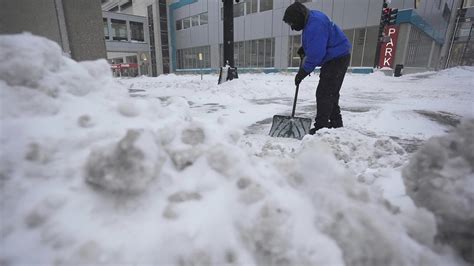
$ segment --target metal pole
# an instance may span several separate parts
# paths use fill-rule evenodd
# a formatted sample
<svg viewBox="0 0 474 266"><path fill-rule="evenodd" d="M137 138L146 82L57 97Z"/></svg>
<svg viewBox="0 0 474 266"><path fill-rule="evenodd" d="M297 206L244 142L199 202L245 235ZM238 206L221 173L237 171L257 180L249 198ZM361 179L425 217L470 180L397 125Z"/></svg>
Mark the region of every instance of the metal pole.
<svg viewBox="0 0 474 266"><path fill-rule="evenodd" d="M234 56L233 46L234 42L233 21L233 0L223 0L223 9L224 13L223 22L223 30L224 30L223 34L224 40L223 44L224 56L224 63L223 61L224 67L227 63L232 67L234 67L234 61L233 54Z"/></svg>
<svg viewBox="0 0 474 266"><path fill-rule="evenodd" d="M385 27L381 25L379 28L378 40L376 48L374 63L374 68L378 68L378 65L380 56L380 52L382 44L381 37L379 37L383 34L384 30Z"/></svg>
<svg viewBox="0 0 474 266"><path fill-rule="evenodd" d="M380 55L380 52L382 44L381 36L383 35L385 27L385 25L383 21L383 12L387 2L386 0L383 0L382 10L380 14L380 21L378 34L377 39L377 43L375 55L374 64L373 68L378 68L379 59Z"/></svg>

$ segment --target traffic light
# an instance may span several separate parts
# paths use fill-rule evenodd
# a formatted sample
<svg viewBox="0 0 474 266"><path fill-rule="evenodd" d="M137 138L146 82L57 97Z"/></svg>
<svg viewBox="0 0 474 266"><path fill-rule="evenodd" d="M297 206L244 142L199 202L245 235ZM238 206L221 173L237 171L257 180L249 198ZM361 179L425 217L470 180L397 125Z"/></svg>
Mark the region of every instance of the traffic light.
<svg viewBox="0 0 474 266"><path fill-rule="evenodd" d="M393 25L397 22L396 21L398 14L398 9L387 8L383 8L381 19L383 25Z"/></svg>
<svg viewBox="0 0 474 266"><path fill-rule="evenodd" d="M389 24L387 25L394 25L396 22L398 14L398 9L390 9L389 20Z"/></svg>
<svg viewBox="0 0 474 266"><path fill-rule="evenodd" d="M385 25L389 25L390 19L390 8L383 8L382 12L381 21L382 23L381 24L385 26Z"/></svg>

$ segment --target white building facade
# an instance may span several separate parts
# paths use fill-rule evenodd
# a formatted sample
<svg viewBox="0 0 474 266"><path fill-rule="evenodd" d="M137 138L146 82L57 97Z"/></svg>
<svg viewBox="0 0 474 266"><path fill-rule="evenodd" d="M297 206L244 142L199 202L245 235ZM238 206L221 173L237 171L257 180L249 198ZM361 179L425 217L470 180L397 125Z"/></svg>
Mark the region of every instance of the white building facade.
<svg viewBox="0 0 474 266"><path fill-rule="evenodd" d="M102 5L115 11L148 17L150 42L150 53L156 69L155 74L175 72L191 72L203 69L213 72L223 65L222 53L223 31L223 0L108 0ZM295 0L240 0L237 4L234 0L234 52L235 64L239 72L252 71L270 72L298 68L299 62L296 52L300 45L300 32L293 32L282 20L285 9ZM413 69L413 71L431 69L437 67L441 49L443 45L451 14L455 8L456 0L392 0L390 7L400 9L396 25L397 35L392 50L391 67L402 63L406 70ZM327 14L341 28L352 43L351 69L355 71L372 69L374 65L380 19L383 0L299 0L309 8L319 10Z"/></svg>

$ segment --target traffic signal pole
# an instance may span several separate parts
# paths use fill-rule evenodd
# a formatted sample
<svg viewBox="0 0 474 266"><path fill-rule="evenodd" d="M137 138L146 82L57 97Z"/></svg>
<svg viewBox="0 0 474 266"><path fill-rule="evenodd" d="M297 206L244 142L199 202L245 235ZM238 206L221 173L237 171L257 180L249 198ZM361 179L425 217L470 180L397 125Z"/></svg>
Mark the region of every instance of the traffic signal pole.
<svg viewBox="0 0 474 266"><path fill-rule="evenodd" d="M396 22L397 17L398 13L398 9L396 9L388 8L388 5L387 0L383 0L383 7L382 9L378 35L375 57L374 62L374 68L378 68L379 61L380 57L380 52L384 38L385 27L390 25L394 25Z"/></svg>
<svg viewBox="0 0 474 266"><path fill-rule="evenodd" d="M234 33L233 18L234 20L233 10L234 0L222 0L223 4L223 60L223 66L220 70L218 84L228 80L233 80L234 78L238 78L237 69L235 68L234 55ZM241 0L236 0L234 1L238 2Z"/></svg>
<svg viewBox="0 0 474 266"><path fill-rule="evenodd" d="M224 66L227 64L232 67L235 67L234 62L234 37L233 14L233 4L234 0L223 0L223 36L224 40L223 43L224 63L223 61Z"/></svg>

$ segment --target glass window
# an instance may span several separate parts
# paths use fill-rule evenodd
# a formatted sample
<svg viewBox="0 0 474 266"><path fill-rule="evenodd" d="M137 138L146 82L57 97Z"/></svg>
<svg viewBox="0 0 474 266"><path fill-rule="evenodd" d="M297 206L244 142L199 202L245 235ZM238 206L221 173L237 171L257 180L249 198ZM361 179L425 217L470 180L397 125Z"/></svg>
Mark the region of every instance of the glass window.
<svg viewBox="0 0 474 266"><path fill-rule="evenodd" d="M271 38L265 40L265 56L264 67L273 67L273 47L272 42L273 44L273 38Z"/></svg>
<svg viewBox="0 0 474 266"><path fill-rule="evenodd" d="M204 13L200 14L200 25L204 25L208 24L208 13Z"/></svg>
<svg viewBox="0 0 474 266"><path fill-rule="evenodd" d="M258 0L247 0L246 3L246 14L249 14L258 12L257 7L258 9Z"/></svg>
<svg viewBox="0 0 474 266"><path fill-rule="evenodd" d="M235 4L233 7L233 16L235 17L239 17L244 15L244 5L245 3L243 2L242 2Z"/></svg>
<svg viewBox="0 0 474 266"><path fill-rule="evenodd" d="M199 15L194 15L196 16L192 16L191 19L191 24L193 27L198 26L199 26Z"/></svg>
<svg viewBox="0 0 474 266"><path fill-rule="evenodd" d="M176 30L181 30L183 28L182 23L183 25L183 20L180 20L176 21Z"/></svg>
<svg viewBox="0 0 474 266"><path fill-rule="evenodd" d="M365 35L365 28L361 29L356 29L355 32L353 48L352 59L352 66L357 67L363 66L362 65L362 60L364 47Z"/></svg>
<svg viewBox="0 0 474 266"><path fill-rule="evenodd" d="M127 30L126 21L120 20L111 19L112 34L113 40L124 41L128 40L127 35Z"/></svg>
<svg viewBox="0 0 474 266"><path fill-rule="evenodd" d="M256 67L257 65L258 59L257 42L256 40L252 40L251 42L250 40L250 62L249 66L252 67Z"/></svg>
<svg viewBox="0 0 474 266"><path fill-rule="evenodd" d="M144 42L144 30L143 23L137 22L130 22L131 40L134 41Z"/></svg>
<svg viewBox="0 0 474 266"><path fill-rule="evenodd" d="M297 36L290 36L289 39L289 62L288 66L291 67L299 67L300 62L300 58L298 54L297 55L297 51L301 45L301 36L299 35L295 35Z"/></svg>
<svg viewBox="0 0 474 266"><path fill-rule="evenodd" d="M186 17L188 18L184 18L183 21L183 29L186 29L190 27L190 17Z"/></svg>
<svg viewBox="0 0 474 266"><path fill-rule="evenodd" d="M103 18L103 24L104 36L106 40L109 39L109 34L108 25L107 18Z"/></svg>
<svg viewBox="0 0 474 266"><path fill-rule="evenodd" d="M210 66L210 46L205 46L201 47L196 47L184 49L177 50L177 55L178 69L188 69L209 68ZM202 61L199 60L199 53L202 53Z"/></svg>
<svg viewBox="0 0 474 266"><path fill-rule="evenodd" d="M257 43L258 49L257 66L260 67L264 67L264 63L265 49L265 40L263 39L260 40L259 39Z"/></svg>
<svg viewBox="0 0 474 266"><path fill-rule="evenodd" d="M366 39L364 51L364 53L362 65L363 66L373 67L375 58L375 52L377 43L378 31L379 30L378 26L373 27L367 28Z"/></svg>
<svg viewBox="0 0 474 266"><path fill-rule="evenodd" d="M238 42L238 51L239 58L238 56L239 67L244 67L246 66L245 61L245 42Z"/></svg>
<svg viewBox="0 0 474 266"><path fill-rule="evenodd" d="M348 39L351 44L352 48L354 47L354 41L353 43L354 35L354 29L349 29L351 30L345 30L343 31L345 35ZM351 64L350 64L352 67L352 55L351 58ZM351 52L352 54L352 49Z"/></svg>
<svg viewBox="0 0 474 266"><path fill-rule="evenodd" d="M268 10L272 10L273 8L273 0L260 0L260 12L263 12Z"/></svg>

